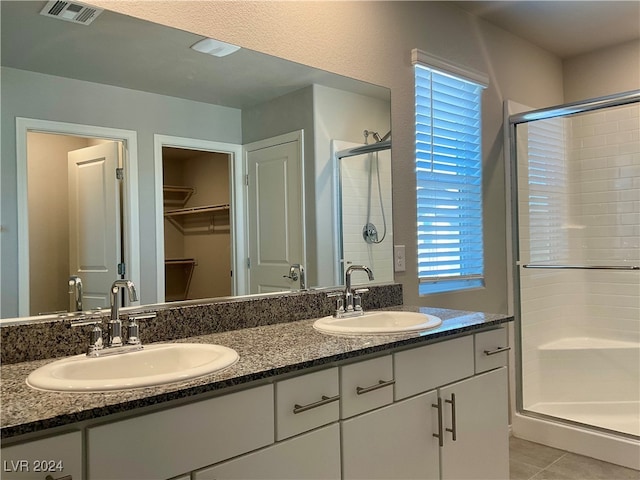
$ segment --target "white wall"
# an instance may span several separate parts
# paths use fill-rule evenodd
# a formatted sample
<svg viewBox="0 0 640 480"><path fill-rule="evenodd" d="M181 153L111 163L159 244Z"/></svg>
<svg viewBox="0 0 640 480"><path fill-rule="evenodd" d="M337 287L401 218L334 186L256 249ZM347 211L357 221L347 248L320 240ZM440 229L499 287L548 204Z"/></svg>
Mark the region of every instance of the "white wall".
<svg viewBox="0 0 640 480"><path fill-rule="evenodd" d="M218 39L390 88L392 93L393 161L395 242L407 245L407 272L395 276L403 284L406 303L502 312L507 312L505 181L502 146L502 104L508 98L537 108L563 102L562 65L558 58L513 35L471 16L444 2L397 2L393 1L229 2L225 1L195 2L148 1L114 2L107 0L93 0L94 4L117 11ZM486 288L469 292L418 298L416 244L413 118L413 70L410 64L410 52L414 47L457 63L489 74L491 82L483 97L484 186L486 265Z"/></svg>
<svg viewBox="0 0 640 480"><path fill-rule="evenodd" d="M6 68L2 68L1 96L2 100L1 132L2 136L1 166L2 176L2 277L1 293L2 317L17 316L17 253L19 246L17 240L16 141L15 116L138 131L140 237L145 244L140 250L141 284L138 291L142 303L154 303L156 298L154 273L156 258L153 237L155 230L155 209L153 135L157 133L176 136L241 144L241 115L239 110L137 91Z"/></svg>
<svg viewBox="0 0 640 480"><path fill-rule="evenodd" d="M578 101L623 92L640 89L640 40L629 42L566 59L563 63L564 89L565 102Z"/></svg>

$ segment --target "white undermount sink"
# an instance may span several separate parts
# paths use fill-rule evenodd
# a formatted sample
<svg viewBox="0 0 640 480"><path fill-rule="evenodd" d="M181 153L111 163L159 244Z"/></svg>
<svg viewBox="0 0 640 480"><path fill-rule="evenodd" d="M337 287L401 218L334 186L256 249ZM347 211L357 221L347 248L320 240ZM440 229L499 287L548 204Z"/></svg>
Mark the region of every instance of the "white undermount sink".
<svg viewBox="0 0 640 480"><path fill-rule="evenodd" d="M96 358L83 355L73 356L44 365L31 373L27 379L27 384L36 389L63 392L82 392L107 391L159 385L186 380L216 372L233 364L239 359L235 350L219 345L188 343L171 343L144 346L143 350Z"/></svg>
<svg viewBox="0 0 640 480"><path fill-rule="evenodd" d="M313 327L323 333L349 335L386 335L429 330L440 325L442 321L439 317L415 312L386 311L367 312L360 316L344 318L336 318L332 316L320 318L314 322Z"/></svg>

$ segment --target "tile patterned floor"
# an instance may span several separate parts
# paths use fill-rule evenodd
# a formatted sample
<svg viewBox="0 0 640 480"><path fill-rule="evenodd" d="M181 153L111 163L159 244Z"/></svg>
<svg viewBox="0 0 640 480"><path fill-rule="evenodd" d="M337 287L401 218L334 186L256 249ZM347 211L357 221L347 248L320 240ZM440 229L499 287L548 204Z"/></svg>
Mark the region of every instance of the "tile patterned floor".
<svg viewBox="0 0 640 480"><path fill-rule="evenodd" d="M627 468L538 444L516 438L510 437L510 480L640 480L640 471Z"/></svg>

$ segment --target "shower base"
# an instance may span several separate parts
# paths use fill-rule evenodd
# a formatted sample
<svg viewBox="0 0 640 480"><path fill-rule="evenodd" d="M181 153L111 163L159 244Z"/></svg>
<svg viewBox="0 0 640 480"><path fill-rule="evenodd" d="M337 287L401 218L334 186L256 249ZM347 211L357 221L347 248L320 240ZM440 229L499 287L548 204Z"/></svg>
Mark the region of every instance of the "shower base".
<svg viewBox="0 0 640 480"><path fill-rule="evenodd" d="M526 407L529 411L598 427L640 437L640 402L636 401L626 402L542 402Z"/></svg>
<svg viewBox="0 0 640 480"><path fill-rule="evenodd" d="M524 412L515 414L512 418L512 434L516 437L571 452L605 461L633 469L640 470L640 440L622 436L617 434L602 432L586 427L559 422L551 418L544 418Z"/></svg>

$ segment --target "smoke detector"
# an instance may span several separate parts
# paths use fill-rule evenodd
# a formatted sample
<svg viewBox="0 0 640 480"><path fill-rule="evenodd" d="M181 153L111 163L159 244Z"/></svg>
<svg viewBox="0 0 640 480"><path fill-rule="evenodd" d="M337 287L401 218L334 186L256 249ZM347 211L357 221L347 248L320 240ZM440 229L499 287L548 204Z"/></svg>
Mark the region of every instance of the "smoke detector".
<svg viewBox="0 0 640 480"><path fill-rule="evenodd" d="M52 0L48 2L40 13L42 15L84 25L89 25L103 10L77 2L64 1L58 0Z"/></svg>

